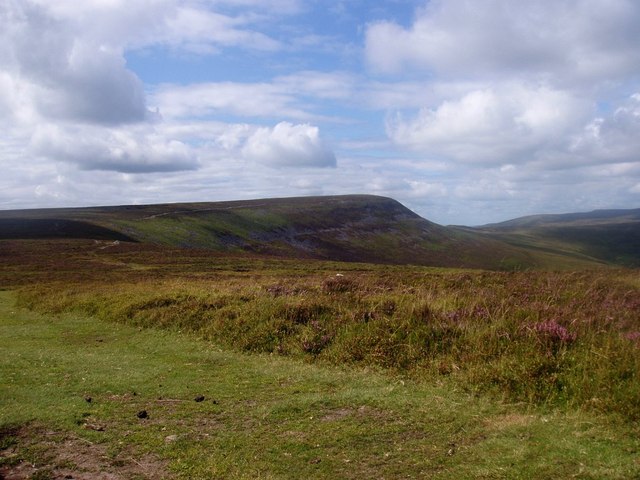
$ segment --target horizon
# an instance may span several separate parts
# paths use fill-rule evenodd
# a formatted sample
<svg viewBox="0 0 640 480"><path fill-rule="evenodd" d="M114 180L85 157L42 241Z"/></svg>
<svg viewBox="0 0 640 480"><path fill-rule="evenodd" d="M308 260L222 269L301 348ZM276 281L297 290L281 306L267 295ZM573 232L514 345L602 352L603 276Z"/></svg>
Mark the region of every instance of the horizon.
<svg viewBox="0 0 640 480"><path fill-rule="evenodd" d="M397 201L406 208L417 214L425 220L432 221L432 219L423 216L408 207L408 206L396 199L379 195L357 193L355 194L343 194L319 196L313 195L303 196L262 198L214 201L171 202L159 203L129 204L92 205L76 206L71 206L37 207L21 209L6 209L0 208L0 212L11 211L61 209L81 209L104 208L123 208L135 206L142 207L146 207L166 205L168 206L175 205L204 204L248 202L257 202L265 200L290 200L310 198L316 198L372 196ZM550 213L542 212L526 215L519 217L508 218L494 222L472 225L434 222L442 226L477 228L530 217L543 216L586 214L608 211L629 211L640 210L640 206L620 209L597 209L585 211Z"/></svg>
<svg viewBox="0 0 640 480"><path fill-rule="evenodd" d="M347 195L359 192L392 198L426 219L442 225L478 226L533 215L637 208L640 199L640 3L629 0L544 0L514 3L507 0L488 0L471 4L460 0L384 0L372 6L363 0L324 2L296 0L170 0L134 1L10 0L0 8L0 160L0 209L67 208Z"/></svg>

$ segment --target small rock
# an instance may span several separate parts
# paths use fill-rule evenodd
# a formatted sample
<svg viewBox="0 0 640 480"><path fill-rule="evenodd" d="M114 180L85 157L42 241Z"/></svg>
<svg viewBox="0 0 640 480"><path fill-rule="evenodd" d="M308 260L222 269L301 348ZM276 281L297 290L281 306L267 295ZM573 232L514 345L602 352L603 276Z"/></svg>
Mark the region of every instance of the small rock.
<svg viewBox="0 0 640 480"><path fill-rule="evenodd" d="M205 396L204 395L200 395L196 397L195 397L194 401L197 402L201 402L205 400Z"/></svg>
<svg viewBox="0 0 640 480"><path fill-rule="evenodd" d="M165 443L170 443L174 442L178 440L178 435L173 434L165 437Z"/></svg>
<svg viewBox="0 0 640 480"><path fill-rule="evenodd" d="M137 415L138 418L143 419L148 418L148 414L146 410L142 410L138 412Z"/></svg>

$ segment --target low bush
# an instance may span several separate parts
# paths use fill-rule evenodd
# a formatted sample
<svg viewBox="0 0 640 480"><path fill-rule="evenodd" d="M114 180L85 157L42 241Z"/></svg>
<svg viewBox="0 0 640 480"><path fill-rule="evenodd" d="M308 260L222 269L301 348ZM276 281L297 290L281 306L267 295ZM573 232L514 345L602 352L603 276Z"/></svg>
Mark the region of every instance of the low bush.
<svg viewBox="0 0 640 480"><path fill-rule="evenodd" d="M41 283L21 289L20 300L23 305L51 312L75 310L124 323L190 332L240 350L293 356L312 361L375 366L430 380L446 377L468 390L493 393L508 400L588 408L618 413L628 419L640 420L640 347L639 286L635 278L636 272L614 271L553 273L549 272L500 273L376 267L334 277L313 264L315 269L293 273L289 270L233 271L204 280L177 273L161 281L150 278L133 283L124 281L62 282Z"/></svg>

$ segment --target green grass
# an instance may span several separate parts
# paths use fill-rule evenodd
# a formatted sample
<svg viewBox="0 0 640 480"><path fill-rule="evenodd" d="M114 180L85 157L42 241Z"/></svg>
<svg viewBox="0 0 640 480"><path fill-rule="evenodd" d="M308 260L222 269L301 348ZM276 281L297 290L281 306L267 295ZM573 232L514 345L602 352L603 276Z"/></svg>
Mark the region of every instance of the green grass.
<svg viewBox="0 0 640 480"><path fill-rule="evenodd" d="M72 282L68 274L63 282L44 283L20 290L19 299L24 306L55 314L72 311L138 327L159 327L178 332L189 332L239 351L274 354L317 363L381 368L415 378L437 381L446 377L470 392L487 393L501 400L566 408L583 408L617 414L629 421L640 420L640 361L638 311L640 296L633 271L506 273L367 266L336 276L334 268L347 265L208 259L209 264L175 265L176 270L132 270L123 279L114 274L95 281Z"/></svg>
<svg viewBox="0 0 640 480"><path fill-rule="evenodd" d="M0 469L16 468L23 460L35 465L32 478L54 478L55 472L84 468L59 459L66 445L91 444L93 451L102 453L93 469L124 473L125 478L135 478L127 468L153 461L157 465L151 476L138 472L138 478L304 478L525 478L637 478L640 473L638 461L639 438L631 425L614 422L613 418L575 411L566 413L492 401L487 397L467 394L445 378L433 384L366 368L339 368L306 363L273 355L244 355L183 334L110 323L82 315L47 316L15 308L10 291L0 293L0 424L3 451ZM144 408L150 417L140 420L136 414ZM196 395L205 395L204 402L194 402Z"/></svg>
<svg viewBox="0 0 640 480"><path fill-rule="evenodd" d="M590 260L630 267L640 267L640 209L630 210L596 211L591 213L556 215L542 215L517 219L499 224L489 225L479 228L491 236L506 243L532 251L545 252L549 258L555 253L559 257L574 258L578 263Z"/></svg>
<svg viewBox="0 0 640 480"><path fill-rule="evenodd" d="M4 241L0 248L0 327L0 475L17 468L29 469L21 478L60 478L82 471L89 479L102 470L126 478L160 478L171 475L183 478L379 478L638 478L638 421L640 417L640 285L636 270L608 270L569 272L495 272L276 259L136 244L70 241ZM145 421L135 415L143 409L150 413ZM33 311L15 309L13 299Z"/></svg>

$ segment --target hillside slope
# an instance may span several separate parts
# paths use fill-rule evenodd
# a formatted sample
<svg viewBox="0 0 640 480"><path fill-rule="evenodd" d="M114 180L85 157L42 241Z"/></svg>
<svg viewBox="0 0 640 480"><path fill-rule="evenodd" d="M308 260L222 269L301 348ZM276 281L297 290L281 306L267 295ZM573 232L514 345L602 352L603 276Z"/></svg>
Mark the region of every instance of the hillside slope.
<svg viewBox="0 0 640 480"><path fill-rule="evenodd" d="M212 249L220 251L245 252L297 258L400 264L497 269L504 269L557 266L580 267L597 265L587 257L577 258L538 249L533 252L512 242L507 243L483 231L441 226L424 219L391 198L366 195L289 198L226 202L11 211L0 212L0 238L58 238L62 237L125 240L171 246Z"/></svg>
<svg viewBox="0 0 640 480"><path fill-rule="evenodd" d="M594 259L609 263L632 267L640 267L640 209L629 209L627 210L599 210L591 212L551 215L539 215L523 217L505 222L478 227L477 231L485 232L493 238L518 247L570 256L577 258Z"/></svg>

